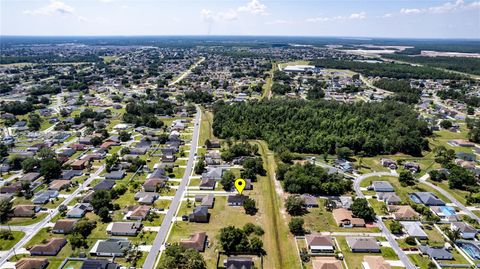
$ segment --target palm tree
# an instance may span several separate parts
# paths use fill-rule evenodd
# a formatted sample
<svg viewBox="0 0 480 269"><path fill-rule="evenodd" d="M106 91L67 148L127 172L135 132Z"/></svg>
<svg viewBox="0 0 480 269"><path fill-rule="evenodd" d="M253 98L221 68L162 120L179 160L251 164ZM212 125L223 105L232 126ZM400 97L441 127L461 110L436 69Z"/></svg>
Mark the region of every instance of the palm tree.
<svg viewBox="0 0 480 269"><path fill-rule="evenodd" d="M447 229L445 232L446 236L449 238L452 243L455 243L461 237L461 233L459 229Z"/></svg>

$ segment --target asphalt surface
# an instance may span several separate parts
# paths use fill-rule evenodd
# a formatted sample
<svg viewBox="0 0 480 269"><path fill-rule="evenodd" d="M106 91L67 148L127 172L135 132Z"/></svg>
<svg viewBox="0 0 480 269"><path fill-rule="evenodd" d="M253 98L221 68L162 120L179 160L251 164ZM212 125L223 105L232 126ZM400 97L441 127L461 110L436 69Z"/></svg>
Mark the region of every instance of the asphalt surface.
<svg viewBox="0 0 480 269"><path fill-rule="evenodd" d="M40 229L44 228L46 224L50 222L59 212L58 208L48 211L49 215L39 222L28 226L11 226L12 230L21 230L26 232L26 234L7 254L0 257L0 265L2 265L15 253L19 252L20 249L38 233ZM105 164L97 169L97 171L93 174L78 188L59 205L68 205L73 199L79 195L82 190L86 187L105 169Z"/></svg>
<svg viewBox="0 0 480 269"><path fill-rule="evenodd" d="M167 212L154 241L151 249L143 265L142 269L153 269L156 261L157 256L162 246L165 242L167 238L168 233L176 215L177 210L180 205L182 199L188 183L194 164L195 156L197 149L198 140L199 136L200 120L201 111L197 106L197 112L194 123L194 127L190 149L188 161L186 167L183 177Z"/></svg>

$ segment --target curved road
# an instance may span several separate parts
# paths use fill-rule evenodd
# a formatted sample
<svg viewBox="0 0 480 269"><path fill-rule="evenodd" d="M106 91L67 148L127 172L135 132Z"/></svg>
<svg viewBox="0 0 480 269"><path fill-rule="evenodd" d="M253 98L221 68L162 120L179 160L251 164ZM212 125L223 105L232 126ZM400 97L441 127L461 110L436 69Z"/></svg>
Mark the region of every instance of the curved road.
<svg viewBox="0 0 480 269"><path fill-rule="evenodd" d="M448 192L442 188L427 181L429 177L428 173L419 179L421 182L434 189L446 197L466 214L480 223L480 217L475 214L456 199Z"/></svg>
<svg viewBox="0 0 480 269"><path fill-rule="evenodd" d="M21 248L40 231L40 229L44 228L46 224L50 222L59 212L58 207L49 211L49 215L39 222L35 224L28 226L24 226L29 230L23 238L5 255L0 258L0 266L4 264L13 254L19 252L20 248ZM98 168L96 172L90 176L87 180L59 205L67 205L86 187L105 169L105 165L103 165ZM26 228L19 228L19 226L12 227L12 230L21 230Z"/></svg>

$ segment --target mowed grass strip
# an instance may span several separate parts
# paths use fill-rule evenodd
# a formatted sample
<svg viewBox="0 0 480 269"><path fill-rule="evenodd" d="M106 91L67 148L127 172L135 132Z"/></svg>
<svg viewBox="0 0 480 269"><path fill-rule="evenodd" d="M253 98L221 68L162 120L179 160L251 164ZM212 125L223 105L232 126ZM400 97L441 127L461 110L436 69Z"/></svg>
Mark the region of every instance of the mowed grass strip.
<svg viewBox="0 0 480 269"><path fill-rule="evenodd" d="M255 142L259 147L259 152L262 156L264 167L267 171L267 176L258 179L262 187L263 197L265 197L265 203L264 208L266 216L264 230L265 228L265 249L267 253L265 268L302 268L296 252L294 237L290 234L286 222L280 219L280 209L283 203L282 199L275 193L275 162L273 152L269 151L266 142L262 141L257 141Z"/></svg>

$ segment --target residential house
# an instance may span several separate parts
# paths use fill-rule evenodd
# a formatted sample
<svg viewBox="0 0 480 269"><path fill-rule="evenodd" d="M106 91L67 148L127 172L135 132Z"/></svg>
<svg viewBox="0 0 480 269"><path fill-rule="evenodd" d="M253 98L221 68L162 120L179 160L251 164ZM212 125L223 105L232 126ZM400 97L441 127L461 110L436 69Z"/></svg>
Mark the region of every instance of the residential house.
<svg viewBox="0 0 480 269"><path fill-rule="evenodd" d="M307 234L305 237L306 242L310 253L333 253L335 248L334 245L332 238L330 235L313 234Z"/></svg>
<svg viewBox="0 0 480 269"><path fill-rule="evenodd" d="M109 180L120 180L124 178L126 174L125 171L112 171L110 172L105 174L104 177Z"/></svg>
<svg viewBox="0 0 480 269"><path fill-rule="evenodd" d="M452 222L451 225L451 230L459 230L461 238L464 239L475 239L476 235L478 231L467 223L463 222Z"/></svg>
<svg viewBox="0 0 480 269"><path fill-rule="evenodd" d="M385 260L382 256L365 256L363 257L362 268L365 269L391 269L391 265L387 262Z"/></svg>
<svg viewBox="0 0 480 269"><path fill-rule="evenodd" d="M44 258L28 258L27 257L20 259L15 265L15 269L44 269L48 266L49 262L48 259Z"/></svg>
<svg viewBox="0 0 480 269"><path fill-rule="evenodd" d="M400 205L396 206L389 206L388 209L389 212L392 212L393 215L395 220L401 220L405 221L412 220L419 220L420 216L411 206L407 205Z"/></svg>
<svg viewBox="0 0 480 269"><path fill-rule="evenodd" d="M195 200L196 204L198 202L202 203L199 205L206 207L210 209L214 207L215 198L213 194L208 194L206 195L197 195L195 196Z"/></svg>
<svg viewBox="0 0 480 269"><path fill-rule="evenodd" d="M250 257L228 257L226 261L224 263L226 269L252 269L254 268L254 264L252 258Z"/></svg>
<svg viewBox="0 0 480 269"><path fill-rule="evenodd" d="M417 163L412 162L408 162L404 164L404 169L408 170L413 173L416 173L420 171L420 165Z"/></svg>
<svg viewBox="0 0 480 269"><path fill-rule="evenodd" d="M93 188L95 191L100 190L108 190L112 189L115 184L115 182L114 180L110 180L107 179L103 180L93 187Z"/></svg>
<svg viewBox="0 0 480 269"><path fill-rule="evenodd" d="M79 269L119 269L120 267L119 265L115 263L108 260L100 259L86 259L88 260L84 260L81 268Z"/></svg>
<svg viewBox="0 0 480 269"><path fill-rule="evenodd" d="M148 205L153 205L154 202L158 199L159 195L158 193L152 192L138 192L137 194L136 192L134 199L137 201L141 204Z"/></svg>
<svg viewBox="0 0 480 269"><path fill-rule="evenodd" d="M410 198L416 203L419 204L423 204L427 206L444 206L445 202L440 199L432 193L430 192L416 192L409 194Z"/></svg>
<svg viewBox="0 0 480 269"><path fill-rule="evenodd" d="M390 183L391 182L385 181L373 181L372 183L372 187L375 192L393 192L395 191L393 187Z"/></svg>
<svg viewBox="0 0 480 269"><path fill-rule="evenodd" d="M55 222L55 224L52 229L52 233L67 234L71 233L73 230L75 226L78 221L77 219L60 219Z"/></svg>
<svg viewBox="0 0 480 269"><path fill-rule="evenodd" d="M319 207L318 202L316 197L311 195L303 194L301 196L304 201L304 206L307 208L315 208Z"/></svg>
<svg viewBox="0 0 480 269"><path fill-rule="evenodd" d="M454 258L451 252L449 252L446 248L442 247L431 247L427 245L421 245L419 248L422 253L428 255L431 259L438 260L453 260Z"/></svg>
<svg viewBox="0 0 480 269"><path fill-rule="evenodd" d="M51 190L59 191L70 186L71 183L70 180L54 180L50 182L49 187L48 189Z"/></svg>
<svg viewBox="0 0 480 269"><path fill-rule="evenodd" d="M132 206L128 206L125 211L125 218L129 220L138 220L140 221L146 219L146 218L150 212L151 209L150 206L144 205L130 205Z"/></svg>
<svg viewBox="0 0 480 269"><path fill-rule="evenodd" d="M84 173L83 172L82 170L75 170L72 169L68 170L63 170L62 172L61 179L67 180L71 180L73 177L80 176Z"/></svg>
<svg viewBox="0 0 480 269"><path fill-rule="evenodd" d="M334 257L312 257L311 260L313 269L341 269L343 268L342 263L341 261Z"/></svg>
<svg viewBox="0 0 480 269"><path fill-rule="evenodd" d="M56 256L60 251L67 243L66 239L64 238L54 237L56 238L53 238L49 239L47 243L43 244L36 245L30 248L29 251L32 256Z"/></svg>
<svg viewBox="0 0 480 269"><path fill-rule="evenodd" d="M33 199L32 200L33 203L36 204L46 204L50 199L58 197L59 193L57 190L42 190L35 194Z"/></svg>
<svg viewBox="0 0 480 269"><path fill-rule="evenodd" d="M70 218L80 218L84 217L86 213L93 210L93 208L90 204L86 203L77 203L72 209L67 212L67 217Z"/></svg>
<svg viewBox="0 0 480 269"><path fill-rule="evenodd" d="M377 195L377 199L381 201L382 201L388 205L394 205L401 204L402 202L401 198L395 193L393 192L378 192Z"/></svg>
<svg viewBox="0 0 480 269"><path fill-rule="evenodd" d="M243 206L244 201L249 198L249 196L243 195L229 195L227 198L227 204L230 206Z"/></svg>
<svg viewBox="0 0 480 269"><path fill-rule="evenodd" d="M40 211L40 207L39 207L35 205L18 205L14 207L11 214L12 217L32 217L37 213Z"/></svg>
<svg viewBox="0 0 480 269"><path fill-rule="evenodd" d="M407 234L412 237L422 240L427 239L428 237L428 235L423 231L421 223L417 221L400 221L400 223L403 227L406 233Z"/></svg>
<svg viewBox="0 0 480 269"><path fill-rule="evenodd" d="M30 172L22 176L19 180L19 181L23 182L27 182L31 183L38 179L41 176L40 173L34 172Z"/></svg>
<svg viewBox="0 0 480 269"><path fill-rule="evenodd" d="M16 182L9 185L5 185L1 187L0 188L0 193L3 194L15 194L19 193L22 189L22 185L20 182Z"/></svg>
<svg viewBox="0 0 480 269"><path fill-rule="evenodd" d="M143 226L141 222L111 222L107 227L107 233L114 236L135 236L142 230Z"/></svg>
<svg viewBox="0 0 480 269"><path fill-rule="evenodd" d="M143 188L145 192L157 192L159 189L164 187L166 183L166 179L158 178L159 177L155 177L147 179L143 185Z"/></svg>
<svg viewBox="0 0 480 269"><path fill-rule="evenodd" d="M198 232L190 235L188 239L181 239L180 244L182 246L185 248L192 248L202 253L205 249L207 241L207 236L205 232Z"/></svg>
<svg viewBox="0 0 480 269"><path fill-rule="evenodd" d="M356 227L365 227L365 224L366 225L364 220L360 218L353 217L352 213L350 210L343 208L337 208L332 210L332 212L334 219L338 226L343 227L349 228Z"/></svg>
<svg viewBox="0 0 480 269"><path fill-rule="evenodd" d="M205 178L203 179L202 179L199 185L199 189L202 190L214 190L216 186L216 180L211 178Z"/></svg>
<svg viewBox="0 0 480 269"><path fill-rule="evenodd" d="M387 167L390 169L397 169L397 165L395 161L391 159L387 158L381 158L381 160L380 161L382 166Z"/></svg>
<svg viewBox="0 0 480 269"><path fill-rule="evenodd" d="M90 251L90 254L94 256L113 257L122 257L125 255L125 251L131 247L131 244L129 240L124 238L111 238L103 240L98 240L95 244Z"/></svg>
<svg viewBox="0 0 480 269"><path fill-rule="evenodd" d="M380 251L380 247L375 238L371 237L346 237L346 240L347 244L352 252L373 253L379 253Z"/></svg>
<svg viewBox="0 0 480 269"><path fill-rule="evenodd" d="M217 181L220 181L222 177L223 173L226 169L223 167L209 167L211 168L207 168L207 172L203 173L201 177L203 179L213 179Z"/></svg>
<svg viewBox="0 0 480 269"><path fill-rule="evenodd" d="M192 213L189 215L188 220L191 222L205 223L209 222L209 218L208 207L198 206L194 208Z"/></svg>

